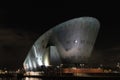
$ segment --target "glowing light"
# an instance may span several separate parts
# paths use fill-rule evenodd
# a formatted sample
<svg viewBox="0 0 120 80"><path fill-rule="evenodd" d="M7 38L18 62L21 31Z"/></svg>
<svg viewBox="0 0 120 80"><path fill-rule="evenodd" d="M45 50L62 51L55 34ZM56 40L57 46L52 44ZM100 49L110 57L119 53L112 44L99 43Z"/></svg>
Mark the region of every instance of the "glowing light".
<svg viewBox="0 0 120 80"><path fill-rule="evenodd" d="M37 60L39 66L43 65L42 60L40 59L43 59L38 57Z"/></svg>
<svg viewBox="0 0 120 80"><path fill-rule="evenodd" d="M50 53L46 52L44 58L44 64L45 66L49 66L49 54Z"/></svg>
<svg viewBox="0 0 120 80"><path fill-rule="evenodd" d="M29 68L32 69L32 64L30 60L29 61Z"/></svg>
<svg viewBox="0 0 120 80"><path fill-rule="evenodd" d="M29 80L28 76L27 78L26 76L25 80Z"/></svg>
<svg viewBox="0 0 120 80"><path fill-rule="evenodd" d="M45 66L49 66L49 60L46 55L44 62Z"/></svg>
<svg viewBox="0 0 120 80"><path fill-rule="evenodd" d="M29 67L28 64L24 64L23 66L26 71Z"/></svg>
<svg viewBox="0 0 120 80"><path fill-rule="evenodd" d="M35 46L33 45L35 56L36 58L37 56L37 52Z"/></svg>
<svg viewBox="0 0 120 80"><path fill-rule="evenodd" d="M73 42L78 43L78 41L76 40Z"/></svg>
<svg viewBox="0 0 120 80"><path fill-rule="evenodd" d="M35 69L36 67L36 65L34 61L33 60L33 65Z"/></svg>

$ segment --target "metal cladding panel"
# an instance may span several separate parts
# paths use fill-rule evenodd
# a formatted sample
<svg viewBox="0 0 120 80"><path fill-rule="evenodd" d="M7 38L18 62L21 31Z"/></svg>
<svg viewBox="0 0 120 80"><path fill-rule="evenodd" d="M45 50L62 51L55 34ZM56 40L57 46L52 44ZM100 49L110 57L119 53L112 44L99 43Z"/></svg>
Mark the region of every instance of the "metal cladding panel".
<svg viewBox="0 0 120 80"><path fill-rule="evenodd" d="M54 65L58 65L62 64L61 57L60 59L60 54L59 54L57 49L56 46L50 46L50 61L51 63L49 64Z"/></svg>
<svg viewBox="0 0 120 80"><path fill-rule="evenodd" d="M39 68L40 66L44 65L46 66L54 64L58 61L58 66L61 63L73 64L74 63L80 63L86 61L89 56L90 58L91 52L92 51L98 32L100 27L100 23L99 22L96 18L90 17L82 17L80 18L76 18L65 22L56 26L45 33L38 39L32 47L28 54L28 55L24 63L24 65L29 64L28 68L29 67L31 70L31 66L32 64L32 68L35 67ZM51 51L52 50L54 51Z"/></svg>
<svg viewBox="0 0 120 80"><path fill-rule="evenodd" d="M83 18L79 18L71 20L59 25L58 24L54 30L53 28L53 36L55 37L54 40L55 38L55 43L59 53L60 53L61 58L63 61L63 63L80 63L81 61L85 61L90 55L91 52L96 39L99 28L100 25L98 20L94 18L90 17L81 17Z"/></svg>

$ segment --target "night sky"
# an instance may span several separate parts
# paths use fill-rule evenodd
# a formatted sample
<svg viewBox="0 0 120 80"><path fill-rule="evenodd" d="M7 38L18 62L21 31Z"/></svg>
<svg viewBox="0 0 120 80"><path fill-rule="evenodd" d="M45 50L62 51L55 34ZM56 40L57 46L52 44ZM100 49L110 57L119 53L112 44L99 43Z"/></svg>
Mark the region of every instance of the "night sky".
<svg viewBox="0 0 120 80"><path fill-rule="evenodd" d="M16 69L20 67L22 67L23 62L28 52L38 37L48 30L56 25L68 20L71 19L83 16L90 16L95 17L100 21L101 25L101 26L95 45L92 54L94 56L92 59L101 63L103 62L105 63L119 61L120 51L120 17L119 10L120 10L118 6L114 4L115 5L114 7L110 5L113 5L111 1L111 4L106 4L106 2L103 6L102 4L98 6L97 5L87 4L83 5L79 4L73 4L71 3L67 6L65 2L63 5L59 4L52 4L50 5L49 3L48 7L44 6L37 6L37 9L32 7L36 6L36 5L31 2L28 2L30 3L26 5L29 7L25 7L25 6L27 2L21 5L24 5L22 8L18 8L0 9L0 67L5 67L11 69ZM16 4L13 6L19 6L22 4L20 3L18 5ZM114 57L118 57L115 59L114 61ZM62 6L63 7L58 7L58 6ZM39 5L38 2L37 5ZM96 59L97 56L97 61ZM101 59L102 57L102 61Z"/></svg>

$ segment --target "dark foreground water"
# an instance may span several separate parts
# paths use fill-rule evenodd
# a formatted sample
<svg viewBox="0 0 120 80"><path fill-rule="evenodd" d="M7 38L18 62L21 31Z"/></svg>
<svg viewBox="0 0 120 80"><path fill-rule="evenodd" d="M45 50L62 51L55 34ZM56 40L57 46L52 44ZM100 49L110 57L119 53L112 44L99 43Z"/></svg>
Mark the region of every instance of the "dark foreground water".
<svg viewBox="0 0 120 80"><path fill-rule="evenodd" d="M27 77L23 78L11 77L13 78L9 77L11 78L6 77L8 78L3 77L5 78L0 78L0 80L44 80L40 78L29 78Z"/></svg>
<svg viewBox="0 0 120 80"><path fill-rule="evenodd" d="M19 76L21 75L17 76L4 75L0 75L0 80L120 80L120 73L89 73L85 74L80 74L79 76L75 76L69 75L70 76L65 75L59 76L61 75L57 76L53 75L47 76Z"/></svg>
<svg viewBox="0 0 120 80"><path fill-rule="evenodd" d="M4 76L4 78L0 78L0 80L120 80L120 76L116 77L76 77L72 78L74 77L70 78L72 77L62 78L64 77L60 78L41 78L27 77L22 78L12 77L13 78L9 77L5 78Z"/></svg>

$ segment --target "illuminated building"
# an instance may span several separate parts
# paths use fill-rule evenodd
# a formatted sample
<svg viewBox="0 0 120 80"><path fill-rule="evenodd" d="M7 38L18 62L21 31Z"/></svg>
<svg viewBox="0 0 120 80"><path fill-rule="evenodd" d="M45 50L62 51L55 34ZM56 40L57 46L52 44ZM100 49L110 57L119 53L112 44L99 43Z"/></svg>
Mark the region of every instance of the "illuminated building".
<svg viewBox="0 0 120 80"><path fill-rule="evenodd" d="M30 50L23 64L25 70L28 71L37 71L41 69L41 66L57 65L64 64L71 64L84 62L86 61L89 56L90 58L91 52L92 50L98 33L100 26L99 22L96 18L90 17L79 17L81 18L77 18L67 21L56 26L51 29L38 38L38 39L34 44Z"/></svg>

